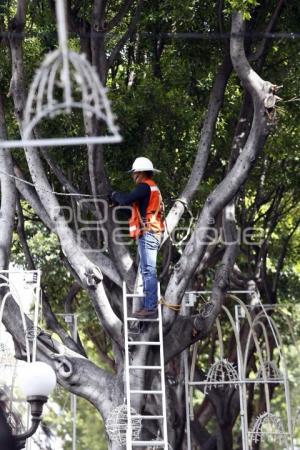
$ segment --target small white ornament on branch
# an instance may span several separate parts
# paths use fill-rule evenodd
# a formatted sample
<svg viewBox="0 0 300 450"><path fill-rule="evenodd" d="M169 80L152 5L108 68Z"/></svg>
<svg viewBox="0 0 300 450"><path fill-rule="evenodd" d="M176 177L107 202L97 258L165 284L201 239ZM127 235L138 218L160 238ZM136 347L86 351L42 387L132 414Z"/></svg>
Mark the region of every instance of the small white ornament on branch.
<svg viewBox="0 0 300 450"><path fill-rule="evenodd" d="M220 360L215 362L210 368L207 374L206 380L207 384L205 386L204 390L204 394L207 394L210 389L214 388L223 388L227 385L230 387L237 387L238 378L238 374L233 364L229 361L225 359Z"/></svg>
<svg viewBox="0 0 300 450"><path fill-rule="evenodd" d="M128 424L127 409L127 405L123 404L113 409L110 413L106 421L106 430L109 437L111 441L115 442L121 445L125 445L127 436ZM137 415L136 411L132 407L131 410L130 417L131 423L132 436L131 438L133 442L139 440L141 429L141 417Z"/></svg>

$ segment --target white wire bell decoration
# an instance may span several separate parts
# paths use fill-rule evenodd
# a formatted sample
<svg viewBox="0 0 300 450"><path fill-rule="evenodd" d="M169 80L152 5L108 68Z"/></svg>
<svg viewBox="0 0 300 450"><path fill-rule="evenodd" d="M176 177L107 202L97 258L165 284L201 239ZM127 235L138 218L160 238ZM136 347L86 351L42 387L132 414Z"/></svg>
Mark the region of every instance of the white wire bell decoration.
<svg viewBox="0 0 300 450"><path fill-rule="evenodd" d="M227 385L236 387L238 380L238 375L236 370L233 364L229 361L225 359L220 360L215 362L210 368L207 374L206 379L207 384L205 386L204 390L204 394L207 394L210 389L214 388L223 388Z"/></svg>
<svg viewBox="0 0 300 450"><path fill-rule="evenodd" d="M95 68L88 62L85 56L70 50L68 46L65 6L65 0L56 0L56 11L58 32L59 48L47 55L37 71L30 87L25 109L23 121L23 131L22 140L9 141L0 141L0 147L5 148L58 146L81 145L105 143L115 143L121 141L121 137L115 124L106 93L106 89L102 86ZM33 132L35 126L39 124L43 119L52 118L58 115L71 113L72 110L82 110L84 117L95 116L107 131L107 133L99 136L65 137L33 139Z"/></svg>
<svg viewBox="0 0 300 450"><path fill-rule="evenodd" d="M125 445L128 426L127 405L123 404L113 409L110 413L106 421L105 427L108 435L111 441L115 442L121 445ZM141 429L141 418L133 408L130 409L131 412L130 415L132 434L132 441L136 441L139 440Z"/></svg>
<svg viewBox="0 0 300 450"><path fill-rule="evenodd" d="M252 439L255 443L262 442L275 442L280 444L287 445L286 435L282 421L280 417L273 414L269 412L265 412L258 416L256 420L251 433Z"/></svg>
<svg viewBox="0 0 300 450"><path fill-rule="evenodd" d="M262 380L264 379L263 368L266 376L267 381L268 380L277 380L282 378L282 375L275 361L270 360L268 361L264 361L263 366L263 367L264 368L260 367L257 374L257 380Z"/></svg>

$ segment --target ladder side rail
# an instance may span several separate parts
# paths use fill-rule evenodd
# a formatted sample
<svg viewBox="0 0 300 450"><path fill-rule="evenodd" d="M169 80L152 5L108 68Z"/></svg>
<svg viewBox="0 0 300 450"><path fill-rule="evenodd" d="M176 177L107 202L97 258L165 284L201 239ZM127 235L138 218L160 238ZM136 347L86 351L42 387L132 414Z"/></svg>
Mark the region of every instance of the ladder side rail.
<svg viewBox="0 0 300 450"><path fill-rule="evenodd" d="M166 394L165 373L164 354L163 337L162 314L161 304L158 304L159 329L160 352L160 364L162 368L161 373L161 382L162 398L163 422L163 432L164 450L168 450L168 443L167 426L166 403ZM160 298L160 283L158 283L158 298Z"/></svg>
<svg viewBox="0 0 300 450"><path fill-rule="evenodd" d="M184 367L185 389L185 397L186 419L186 430L187 446L187 450L191 450L191 428L190 419L191 421L190 412L190 406L192 402L192 399L190 398L189 379L189 364L188 362L189 350L188 348L183 351ZM185 301L184 299L183 304L183 316L187 316Z"/></svg>
<svg viewBox="0 0 300 450"><path fill-rule="evenodd" d="M129 364L129 355L128 336L127 305L126 284L124 280L123 285L123 305L124 327L124 337L125 359L125 376L126 394L127 416L126 446L127 450L132 449L132 425L131 412L130 389Z"/></svg>

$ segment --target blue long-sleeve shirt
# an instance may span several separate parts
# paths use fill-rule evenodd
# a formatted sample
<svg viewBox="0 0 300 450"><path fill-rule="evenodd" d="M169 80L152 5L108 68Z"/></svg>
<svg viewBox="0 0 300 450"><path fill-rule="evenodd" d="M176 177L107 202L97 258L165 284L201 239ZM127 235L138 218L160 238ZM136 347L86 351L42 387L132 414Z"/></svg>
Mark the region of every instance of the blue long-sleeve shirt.
<svg viewBox="0 0 300 450"><path fill-rule="evenodd" d="M140 213L142 218L146 219L146 213L151 193L151 189L149 185L145 183L139 183L133 190L127 193L117 192L112 192L112 197L119 205L124 206L132 205L133 203L137 202L139 206Z"/></svg>

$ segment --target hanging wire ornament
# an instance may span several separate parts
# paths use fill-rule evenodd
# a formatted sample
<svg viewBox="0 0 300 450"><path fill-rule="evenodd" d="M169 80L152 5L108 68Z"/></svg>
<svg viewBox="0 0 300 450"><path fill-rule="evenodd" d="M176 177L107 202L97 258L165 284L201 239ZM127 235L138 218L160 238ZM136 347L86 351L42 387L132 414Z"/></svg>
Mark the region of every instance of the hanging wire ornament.
<svg viewBox="0 0 300 450"><path fill-rule="evenodd" d="M111 411L106 421L106 425L105 425L107 433L111 441L115 442L121 445L126 445L126 436L128 427L127 408L127 404L122 404ZM139 440L141 429L141 418L133 408L130 409L131 413L130 416L131 422L132 436L131 438L133 442Z"/></svg>
<svg viewBox="0 0 300 450"><path fill-rule="evenodd" d="M262 442L275 442L281 444L287 445L287 438L281 418L269 412L265 412L258 416L255 422L253 429L249 434L252 435L252 439L255 443Z"/></svg>
<svg viewBox="0 0 300 450"><path fill-rule="evenodd" d="M266 376L267 380L273 380L282 379L282 375L275 361L264 361L263 366ZM260 367L257 374L257 378L255 378L259 381L264 379L262 366Z"/></svg>
<svg viewBox="0 0 300 450"><path fill-rule="evenodd" d="M59 48L47 55L36 73L28 94L24 115L22 140L13 140L0 141L0 147L5 148L58 146L81 145L104 143L115 143L121 141L121 137L115 124L109 101L106 94L106 90L102 85L94 67L90 65L85 56L70 50L68 46L65 6L65 0L56 0L56 10L58 33ZM90 136L55 138L45 138L33 139L33 129L41 120L54 117L61 114L68 114L77 109L81 109L85 118L95 116L107 129L108 133L100 136Z"/></svg>
<svg viewBox="0 0 300 450"><path fill-rule="evenodd" d="M210 384L205 384L204 390L204 394L207 394L210 389L215 388L224 388L226 385L237 387L238 378L238 374L233 364L226 359L222 359L215 362L210 368L207 374L206 378L206 382Z"/></svg>

